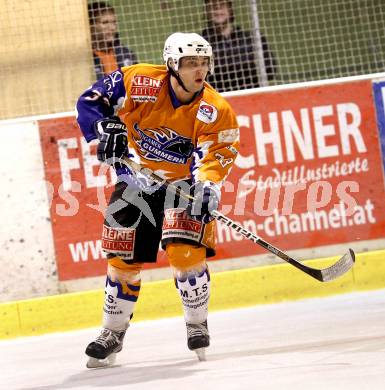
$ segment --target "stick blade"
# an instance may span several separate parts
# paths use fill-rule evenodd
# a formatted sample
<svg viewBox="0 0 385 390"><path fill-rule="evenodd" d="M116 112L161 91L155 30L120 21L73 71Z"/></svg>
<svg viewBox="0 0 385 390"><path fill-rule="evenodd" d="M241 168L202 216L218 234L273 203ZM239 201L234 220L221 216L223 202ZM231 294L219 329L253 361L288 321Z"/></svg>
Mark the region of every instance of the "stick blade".
<svg viewBox="0 0 385 390"><path fill-rule="evenodd" d="M353 250L349 248L349 251L336 262L336 263L329 267L321 270L322 280L324 282L331 281L341 276L347 272L351 269L355 262L355 254Z"/></svg>

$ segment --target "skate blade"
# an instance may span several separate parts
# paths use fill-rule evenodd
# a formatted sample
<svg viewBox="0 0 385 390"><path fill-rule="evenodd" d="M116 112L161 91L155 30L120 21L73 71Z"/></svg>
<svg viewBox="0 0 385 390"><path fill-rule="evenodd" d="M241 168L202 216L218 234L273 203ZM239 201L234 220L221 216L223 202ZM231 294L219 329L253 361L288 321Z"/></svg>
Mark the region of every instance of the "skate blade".
<svg viewBox="0 0 385 390"><path fill-rule="evenodd" d="M104 359L99 359L91 357L89 357L89 359L86 365L88 369L89 368L104 368L112 366L115 363L116 359L116 353L112 353L111 355Z"/></svg>
<svg viewBox="0 0 385 390"><path fill-rule="evenodd" d="M197 356L199 361L206 361L206 348L199 348L193 351L197 354Z"/></svg>

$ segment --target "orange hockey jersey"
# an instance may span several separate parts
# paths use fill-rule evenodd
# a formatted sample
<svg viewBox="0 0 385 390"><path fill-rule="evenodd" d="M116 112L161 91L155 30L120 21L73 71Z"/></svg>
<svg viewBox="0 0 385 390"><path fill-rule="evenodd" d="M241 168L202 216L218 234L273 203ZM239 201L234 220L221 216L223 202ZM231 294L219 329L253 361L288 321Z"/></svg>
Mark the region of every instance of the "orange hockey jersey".
<svg viewBox="0 0 385 390"><path fill-rule="evenodd" d="M138 64L123 68L111 74L101 82L95 84L89 91L96 91L109 101L110 105L126 124L128 131L129 152L135 161L172 181L191 177L194 182L208 180L221 185L231 169L239 149L239 131L235 113L223 97L206 82L203 90L191 103L174 108L170 94L169 75L165 66ZM92 139L93 135L87 135L87 114L81 112L82 106L78 104L79 124L88 140Z"/></svg>

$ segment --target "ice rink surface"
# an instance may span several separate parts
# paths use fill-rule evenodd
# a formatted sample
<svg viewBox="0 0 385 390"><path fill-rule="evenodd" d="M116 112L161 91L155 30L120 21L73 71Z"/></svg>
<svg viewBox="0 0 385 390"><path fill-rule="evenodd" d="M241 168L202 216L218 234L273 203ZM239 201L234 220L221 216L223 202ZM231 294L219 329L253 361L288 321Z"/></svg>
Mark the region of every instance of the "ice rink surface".
<svg viewBox="0 0 385 390"><path fill-rule="evenodd" d="M378 390L385 389L385 290L375 292L357 293L327 298L260 306L223 312L209 313L209 324L212 344L207 353L207 362L199 362L186 345L184 320L177 318L132 324L126 336L124 349L118 355L115 367L93 370L86 369L85 346L99 333L99 329L90 329L81 331L10 340L0 342L0 388L12 390L18 389L41 390L64 389L77 390L96 389L105 390L136 389L140 390L203 389L217 390L230 389L297 389L341 389Z"/></svg>

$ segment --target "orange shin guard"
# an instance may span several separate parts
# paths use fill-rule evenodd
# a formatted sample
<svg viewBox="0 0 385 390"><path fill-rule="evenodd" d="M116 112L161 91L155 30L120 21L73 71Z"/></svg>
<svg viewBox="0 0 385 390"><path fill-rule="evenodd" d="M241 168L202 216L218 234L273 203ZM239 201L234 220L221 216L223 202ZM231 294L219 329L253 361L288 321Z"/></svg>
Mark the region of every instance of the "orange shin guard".
<svg viewBox="0 0 385 390"><path fill-rule="evenodd" d="M141 263L136 263L128 264L125 262L119 257L114 257L110 259L108 259L108 265L113 267L122 271L126 271L134 273L138 273L141 271L143 264Z"/></svg>
<svg viewBox="0 0 385 390"><path fill-rule="evenodd" d="M196 246L188 244L176 243L171 243L166 246L166 251L169 262L172 267L181 271L186 271L192 269L199 268L205 264L206 254L206 248L201 246Z"/></svg>

